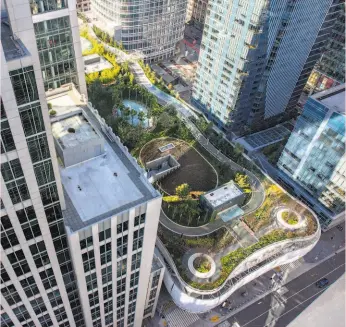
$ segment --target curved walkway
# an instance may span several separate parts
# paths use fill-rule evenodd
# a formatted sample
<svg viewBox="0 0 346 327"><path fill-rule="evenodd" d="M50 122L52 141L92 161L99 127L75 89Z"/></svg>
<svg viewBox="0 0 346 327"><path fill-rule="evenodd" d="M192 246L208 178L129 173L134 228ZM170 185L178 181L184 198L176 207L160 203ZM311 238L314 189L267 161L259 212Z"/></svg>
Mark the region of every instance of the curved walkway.
<svg viewBox="0 0 346 327"><path fill-rule="evenodd" d="M131 58L131 56L120 50L110 46L98 38L89 24L89 31L92 36L105 46L106 49L114 54L123 61L128 61L130 69L132 70L138 83L157 97L160 104L167 105L172 104L177 110L179 116L191 132L200 145L220 162L229 165L232 170L237 171L241 171L247 175L252 189L252 195L250 201L242 208L244 215L248 215L258 209L262 204L265 198L265 191L260 181L253 173L242 167L223 154L208 141L200 132L197 128L188 117L197 115L190 109L188 105L165 93L152 84L146 76L139 63ZM189 227L180 225L175 223L165 215L161 209L160 223L173 232L187 236L200 236L212 233L222 227L229 224L224 222L220 219L209 223L200 227Z"/></svg>

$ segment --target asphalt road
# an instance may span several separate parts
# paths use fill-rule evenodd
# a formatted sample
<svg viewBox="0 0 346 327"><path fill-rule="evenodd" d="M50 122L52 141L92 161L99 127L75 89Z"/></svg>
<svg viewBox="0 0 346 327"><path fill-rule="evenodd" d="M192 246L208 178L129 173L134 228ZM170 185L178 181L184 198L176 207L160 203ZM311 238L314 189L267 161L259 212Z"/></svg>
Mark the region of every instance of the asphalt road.
<svg viewBox="0 0 346 327"><path fill-rule="evenodd" d="M285 327L293 320L328 288L320 289L315 286L315 282L324 277L328 278L330 285L345 273L345 251L342 251L322 263L284 286L289 290L281 295L276 292L268 295L257 302L241 311L227 320L232 326L235 321L242 327Z"/></svg>

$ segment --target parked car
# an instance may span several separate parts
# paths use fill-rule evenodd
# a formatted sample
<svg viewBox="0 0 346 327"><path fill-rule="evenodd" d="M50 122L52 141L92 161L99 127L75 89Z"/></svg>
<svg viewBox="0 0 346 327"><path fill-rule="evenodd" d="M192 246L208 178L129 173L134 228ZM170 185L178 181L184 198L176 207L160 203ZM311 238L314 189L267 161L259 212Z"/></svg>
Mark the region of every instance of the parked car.
<svg viewBox="0 0 346 327"><path fill-rule="evenodd" d="M319 288L322 288L328 285L329 284L329 280L326 278L324 278L316 282L316 286Z"/></svg>

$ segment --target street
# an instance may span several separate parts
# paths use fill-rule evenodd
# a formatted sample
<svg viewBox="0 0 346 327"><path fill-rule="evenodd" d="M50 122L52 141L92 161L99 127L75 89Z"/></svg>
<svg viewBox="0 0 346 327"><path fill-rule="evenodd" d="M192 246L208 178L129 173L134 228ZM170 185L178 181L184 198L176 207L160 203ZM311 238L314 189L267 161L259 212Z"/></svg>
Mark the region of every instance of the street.
<svg viewBox="0 0 346 327"><path fill-rule="evenodd" d="M242 327L285 327L293 320L323 292L328 288L319 289L315 284L318 280L324 277L328 278L329 282L329 286L345 273L345 251L342 251L285 285L288 291L281 295L277 292L270 294L231 317L227 320L231 325L236 322Z"/></svg>

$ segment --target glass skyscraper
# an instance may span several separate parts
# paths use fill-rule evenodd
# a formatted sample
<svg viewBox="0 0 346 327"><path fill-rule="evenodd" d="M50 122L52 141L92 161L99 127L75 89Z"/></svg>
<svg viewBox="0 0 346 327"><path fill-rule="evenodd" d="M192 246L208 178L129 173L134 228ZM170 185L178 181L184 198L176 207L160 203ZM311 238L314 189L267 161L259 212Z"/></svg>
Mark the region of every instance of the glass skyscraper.
<svg viewBox="0 0 346 327"><path fill-rule="evenodd" d="M160 60L164 60L174 55L176 46L179 41L183 39L187 2L186 0L166 0L156 1L150 0L138 1L127 1L117 0L113 1L105 0L92 0L91 5L92 13L97 17L100 22L100 27L108 32L114 37L116 41L121 42L125 49L131 51L135 51L141 55L147 62L152 62Z"/></svg>
<svg viewBox="0 0 346 327"><path fill-rule="evenodd" d="M308 192L321 206L312 202L302 194L301 199L313 208L320 218L322 228L327 228L332 222L332 226L343 218L345 209L346 172L345 151L345 85L341 85L319 93L309 98L282 153L278 163L279 168L283 173L280 178L289 185L292 179Z"/></svg>
<svg viewBox="0 0 346 327"><path fill-rule="evenodd" d="M288 0L257 1L237 0L226 4L221 1L209 0L207 14L205 22L198 67L192 93L193 103L207 114L211 120L230 136L244 134L276 124L281 120L294 116L297 103L309 76L316 62L320 57L324 43L330 34L336 18L336 14L340 9L338 0L324 0L317 2L313 0L300 1Z"/></svg>

